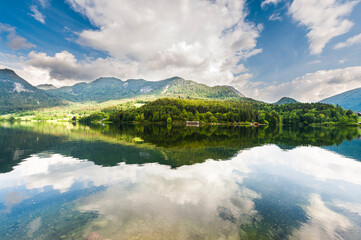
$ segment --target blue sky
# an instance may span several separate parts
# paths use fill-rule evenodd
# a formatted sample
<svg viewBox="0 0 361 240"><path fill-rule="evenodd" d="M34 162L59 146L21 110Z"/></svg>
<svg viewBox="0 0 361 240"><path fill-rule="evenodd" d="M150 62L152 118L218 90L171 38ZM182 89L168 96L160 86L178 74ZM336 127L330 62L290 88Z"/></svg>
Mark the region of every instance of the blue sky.
<svg viewBox="0 0 361 240"><path fill-rule="evenodd" d="M246 1L236 0L177 0L173 1L161 0L154 1L144 0L125 1L105 0L69 0L65 1L45 0L18 0L5 2L0 10L0 67L13 68L21 76L33 84L51 83L57 86L67 85L82 81L88 82L102 76L114 76L122 79L141 78L154 81L174 76L178 76L209 85L232 85L249 97L272 102L283 96L293 97L301 101L317 101L332 95L361 86L361 4L359 0L346 1L326 0L322 1L312 0L266 0L262 1L250 0Z"/></svg>

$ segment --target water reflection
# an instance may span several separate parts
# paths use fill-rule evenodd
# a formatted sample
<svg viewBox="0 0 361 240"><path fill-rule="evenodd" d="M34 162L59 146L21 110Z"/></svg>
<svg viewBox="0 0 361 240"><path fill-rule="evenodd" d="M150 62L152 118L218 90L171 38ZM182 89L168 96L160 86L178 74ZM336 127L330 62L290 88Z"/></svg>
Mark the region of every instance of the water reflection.
<svg viewBox="0 0 361 240"><path fill-rule="evenodd" d="M59 124L35 123L0 123L0 163L0 172L10 171L12 167L32 154L47 151L77 158L90 160L101 166L116 166L120 161L129 164L159 163L165 165L169 165L174 168L184 165L190 165L203 162L209 159L226 160L234 156L238 151L266 144L276 144L284 149L291 149L297 146L322 146L346 155L361 160L358 147L361 143L353 141L354 151L337 146L344 146L349 141L360 135L360 131L356 128L266 128L211 126L199 128L180 126L167 127L155 125L100 125L88 126L78 125L74 126L68 123Z"/></svg>
<svg viewBox="0 0 361 240"><path fill-rule="evenodd" d="M353 159L337 153L337 146L332 151L314 146L296 146L301 145L317 145L321 141L327 141L331 144L341 144L340 139L359 134L349 130L329 130L322 132L307 130L272 130L219 128L211 130L178 128L162 130L132 127L115 132L106 127L97 129L78 126L64 130L29 125L25 126L4 126L0 132L12 135L13 139L27 133L27 143L20 141L17 146L14 139L7 146L4 140L1 144L7 148L2 154L15 163L9 170L0 175L0 236L5 239L84 239L91 238L124 239L275 239L357 239L361 234L361 164ZM333 140L319 140L325 135L335 135ZM153 139L151 131L165 131ZM14 159L14 152L19 150L24 152ZM183 133L183 139L175 133ZM292 144L300 141L304 140L303 144ZM44 145L36 143L44 141Z"/></svg>

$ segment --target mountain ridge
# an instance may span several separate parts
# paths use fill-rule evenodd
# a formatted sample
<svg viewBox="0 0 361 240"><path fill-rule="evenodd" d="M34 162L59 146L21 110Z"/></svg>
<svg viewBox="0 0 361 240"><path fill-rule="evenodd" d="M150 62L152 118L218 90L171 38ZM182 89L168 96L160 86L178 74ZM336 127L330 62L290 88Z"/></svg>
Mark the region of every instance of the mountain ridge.
<svg viewBox="0 0 361 240"><path fill-rule="evenodd" d="M0 69L0 114L8 113L16 111L20 111L27 110L44 107L51 107L56 106L62 104L62 100L54 96L50 95L44 91L35 87L22 78L16 74L13 70L4 68L6 69Z"/></svg>
<svg viewBox="0 0 361 240"><path fill-rule="evenodd" d="M219 100L228 100L257 101L246 97L232 86L215 86L211 87L191 80L186 80L177 76L157 81L148 81L144 79L129 79L124 81L114 77L100 77L89 83L83 82L77 83L71 86L66 86L57 88L50 84L41 84L36 87L32 85L24 79L19 76L12 69L0 69L0 114L50 107L66 104L70 102L104 102L112 100L131 99L139 98L156 99L165 97Z"/></svg>
<svg viewBox="0 0 361 240"><path fill-rule="evenodd" d="M353 111L361 112L361 87L346 91L324 99L318 102L331 104L335 105L338 105L345 109L349 109Z"/></svg>
<svg viewBox="0 0 361 240"><path fill-rule="evenodd" d="M188 98L202 98L206 99L233 100L248 100L245 96L237 90L230 86L217 86L211 87L204 84L198 83L191 80L186 80L177 76L158 81L148 81L144 79L129 79L124 81L120 79L112 77L102 77L88 83L78 83L72 86L67 86L55 89L46 90L48 93L63 99L74 102L95 101L99 102L145 96L165 97Z"/></svg>

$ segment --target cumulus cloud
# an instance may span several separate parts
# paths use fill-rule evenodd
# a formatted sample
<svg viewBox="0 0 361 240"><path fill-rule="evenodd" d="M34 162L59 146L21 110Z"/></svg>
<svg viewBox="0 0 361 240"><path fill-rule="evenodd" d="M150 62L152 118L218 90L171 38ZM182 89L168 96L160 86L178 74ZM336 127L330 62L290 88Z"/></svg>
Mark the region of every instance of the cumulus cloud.
<svg viewBox="0 0 361 240"><path fill-rule="evenodd" d="M292 81L277 85L268 86L260 90L258 94L260 96L265 100L272 102L284 96L289 96L304 102L314 102L355 88L361 87L361 66L355 66L342 69L325 70L321 70L313 73L309 73L297 78Z"/></svg>
<svg viewBox="0 0 361 240"><path fill-rule="evenodd" d="M353 46L351 45L360 44L361 42L361 34L359 34L354 36L350 38L349 38L344 42L339 43L334 46L334 49L338 49Z"/></svg>
<svg viewBox="0 0 361 240"><path fill-rule="evenodd" d="M66 51L63 51L52 56L50 56L45 53L31 51L28 55L26 62L25 60L26 67L23 69L32 70L33 76L29 73L27 76L30 82L40 84L36 79L40 74L47 77L40 79L44 82L52 81L59 84L61 82L70 84L79 81L91 81L103 76L113 76L121 78L128 76L137 76L137 64L134 62L129 62L119 61L112 57L92 59L86 59L82 61L78 61L74 55Z"/></svg>
<svg viewBox="0 0 361 240"><path fill-rule="evenodd" d="M9 40L8 45L11 49L17 50L25 48L30 48L35 47L35 45L30 43L24 38L20 36L16 35L9 35L8 40Z"/></svg>
<svg viewBox="0 0 361 240"><path fill-rule="evenodd" d="M31 12L31 14L30 14L33 18L42 23L45 24L45 16L39 11L37 6L36 5L32 5L30 8Z"/></svg>
<svg viewBox="0 0 361 240"><path fill-rule="evenodd" d="M10 48L14 50L17 50L27 48L31 48L35 47L35 45L30 43L24 38L18 35L17 36L16 30L14 27L4 24L0 23L0 33L4 32L5 33L7 34L7 43Z"/></svg>
<svg viewBox="0 0 361 240"><path fill-rule="evenodd" d="M151 80L157 80L171 76L177 75L211 85L228 83L235 80L234 69L240 61L262 51L256 48L256 40L259 36L262 29L262 25L257 25L245 20L247 13L244 6L246 1L231 0L227 1L218 0L214 1L205 1L201 0L189 1L173 1L161 0L156 3L143 0L114 2L110 0L100 1L68 0L69 4L76 10L88 18L94 26L99 28L95 30L84 30L78 34L78 43L106 52L112 57L121 62L133 62L138 66L137 74Z"/></svg>
<svg viewBox="0 0 361 240"><path fill-rule="evenodd" d="M312 54L320 54L327 43L333 38L348 32L354 24L350 20L346 19L353 9L359 2L359 0L355 1L349 1L340 3L335 0L320 1L318 0L294 0L289 9L289 11L295 21L299 22L302 25L306 26L309 31L307 35L310 45L310 50Z"/></svg>

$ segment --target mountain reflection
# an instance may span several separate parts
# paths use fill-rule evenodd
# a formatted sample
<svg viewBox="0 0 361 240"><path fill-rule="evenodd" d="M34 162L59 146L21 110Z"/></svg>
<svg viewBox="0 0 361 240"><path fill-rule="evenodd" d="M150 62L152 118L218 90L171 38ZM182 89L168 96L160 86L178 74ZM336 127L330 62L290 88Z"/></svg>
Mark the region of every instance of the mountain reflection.
<svg viewBox="0 0 361 240"><path fill-rule="evenodd" d="M207 126L198 128L181 126L119 125L74 125L66 123L5 123L0 126L1 167L0 182L0 235L10 239L84 239L91 238L124 239L140 238L153 239L321 239L357 239L361 232L361 181L359 176L361 165L356 156L360 156L359 130L355 128L268 128Z"/></svg>
<svg viewBox="0 0 361 240"><path fill-rule="evenodd" d="M155 125L94 125L90 126L53 123L0 123L0 163L0 172L8 172L22 160L33 154L44 152L56 153L81 159L86 159L102 166L115 166L122 162L129 164L159 163L173 168L181 166L204 162L208 159L226 160L237 154L241 150L268 144L275 144L284 149L291 149L297 146L324 146L334 151L344 152L341 147L331 147L353 139L360 134L358 128L264 128L219 126L191 127L176 125L171 127ZM361 156L355 149L352 156L360 160Z"/></svg>

